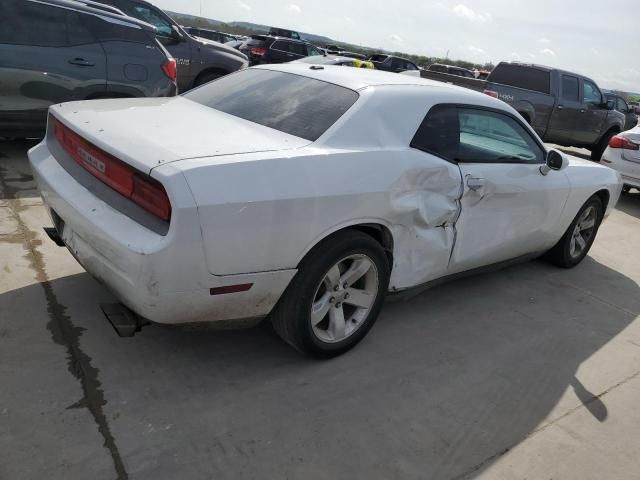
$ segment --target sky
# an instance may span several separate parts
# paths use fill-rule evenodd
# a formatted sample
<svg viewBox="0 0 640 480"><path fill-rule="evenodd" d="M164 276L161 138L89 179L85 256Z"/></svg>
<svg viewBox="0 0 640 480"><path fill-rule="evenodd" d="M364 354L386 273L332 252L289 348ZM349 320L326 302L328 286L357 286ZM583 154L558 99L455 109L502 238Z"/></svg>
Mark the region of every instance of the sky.
<svg viewBox="0 0 640 480"><path fill-rule="evenodd" d="M592 0L454 0L450 1L408 0L395 1L363 0L150 0L161 8L226 21L246 21L322 35L341 41L365 46L428 56L449 57L477 62L522 61L552 66L581 73L595 79L602 88L640 92L640 65L638 50L640 43L640 22L634 19L640 12L640 3L636 0L617 0L615 4Z"/></svg>

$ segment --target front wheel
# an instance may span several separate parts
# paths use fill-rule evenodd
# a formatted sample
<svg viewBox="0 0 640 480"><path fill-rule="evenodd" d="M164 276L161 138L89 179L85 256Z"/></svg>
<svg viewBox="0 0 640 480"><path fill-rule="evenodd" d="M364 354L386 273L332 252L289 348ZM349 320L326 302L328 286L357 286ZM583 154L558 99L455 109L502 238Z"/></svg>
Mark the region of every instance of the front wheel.
<svg viewBox="0 0 640 480"><path fill-rule="evenodd" d="M602 202L599 197L593 196L585 203L576 216L574 220L558 243L548 252L547 256L552 263L563 268L572 268L581 262L589 251L594 241L603 217L604 211Z"/></svg>
<svg viewBox="0 0 640 480"><path fill-rule="evenodd" d="M281 338L298 350L311 355L328 357L342 354L357 344L366 334L373 325L379 314L389 283L389 265L385 252L379 243L369 235L353 230L333 235L316 246L300 264L298 272L271 315L272 325Z"/></svg>

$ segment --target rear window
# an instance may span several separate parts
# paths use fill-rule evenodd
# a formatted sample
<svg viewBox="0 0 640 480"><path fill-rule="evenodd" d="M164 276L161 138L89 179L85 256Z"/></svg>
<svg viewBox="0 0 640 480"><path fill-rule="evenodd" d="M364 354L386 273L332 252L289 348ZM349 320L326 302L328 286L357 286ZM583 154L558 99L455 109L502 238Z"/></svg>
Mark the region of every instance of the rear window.
<svg viewBox="0 0 640 480"><path fill-rule="evenodd" d="M527 89L546 94L550 94L550 72L536 68L521 65L503 64L499 64L493 71L489 77L490 82L498 83L515 87Z"/></svg>
<svg viewBox="0 0 640 480"><path fill-rule="evenodd" d="M184 97L211 108L299 137L312 141L316 140L344 114L358 99L357 92L343 87L299 75L259 69L250 69L223 77L185 94Z"/></svg>

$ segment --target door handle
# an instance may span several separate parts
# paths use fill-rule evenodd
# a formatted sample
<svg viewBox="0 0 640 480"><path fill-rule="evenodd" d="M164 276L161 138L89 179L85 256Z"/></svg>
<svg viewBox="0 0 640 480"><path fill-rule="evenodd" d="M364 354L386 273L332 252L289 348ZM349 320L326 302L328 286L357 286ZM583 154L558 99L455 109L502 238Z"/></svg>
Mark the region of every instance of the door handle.
<svg viewBox="0 0 640 480"><path fill-rule="evenodd" d="M73 58L68 61L68 63L75 65L82 66L94 66L95 64L89 61L82 58Z"/></svg>
<svg viewBox="0 0 640 480"><path fill-rule="evenodd" d="M479 178L468 175L466 179L466 182L468 189L475 192L482 188L486 185L486 182L484 178Z"/></svg>
<svg viewBox="0 0 640 480"><path fill-rule="evenodd" d="M564 106L563 105L559 105L557 106L558 110L563 110L564 108Z"/></svg>

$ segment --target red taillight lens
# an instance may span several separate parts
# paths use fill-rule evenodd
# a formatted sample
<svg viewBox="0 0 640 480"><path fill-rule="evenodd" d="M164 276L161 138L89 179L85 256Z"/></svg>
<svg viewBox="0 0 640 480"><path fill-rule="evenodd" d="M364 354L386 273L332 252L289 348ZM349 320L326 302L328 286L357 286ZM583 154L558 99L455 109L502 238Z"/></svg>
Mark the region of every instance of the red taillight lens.
<svg viewBox="0 0 640 480"><path fill-rule="evenodd" d="M485 94L491 97L495 98L499 98L498 93L498 92L486 89L485 91L484 89L484 94Z"/></svg>
<svg viewBox="0 0 640 480"><path fill-rule="evenodd" d="M616 135L610 139L608 146L615 149L637 150L640 150L640 145L634 143L625 137L621 135Z"/></svg>
<svg viewBox="0 0 640 480"><path fill-rule="evenodd" d="M50 115L49 120L49 128L53 128L54 134L58 142L71 157L75 161L94 176L117 192L126 197L150 213L168 222L171 217L171 206L164 187L157 181L140 173L130 166L93 145Z"/></svg>
<svg viewBox="0 0 640 480"><path fill-rule="evenodd" d="M258 47L254 47L250 49L251 54L258 56L263 56L266 54L267 50L266 48Z"/></svg>
<svg viewBox="0 0 640 480"><path fill-rule="evenodd" d="M160 183L149 177L144 177L136 173L133 177L133 191L130 199L149 212L166 221L170 220L171 212L171 206L165 190Z"/></svg>
<svg viewBox="0 0 640 480"><path fill-rule="evenodd" d="M163 65L162 64L162 69L166 76L172 80L172 81L176 81L177 75L177 63L175 59L171 58L172 59L167 59Z"/></svg>

